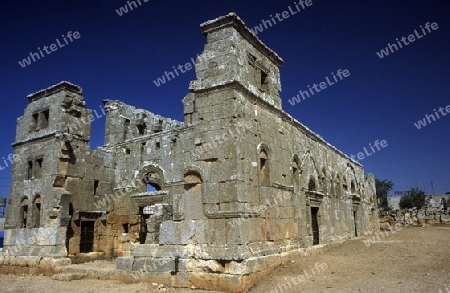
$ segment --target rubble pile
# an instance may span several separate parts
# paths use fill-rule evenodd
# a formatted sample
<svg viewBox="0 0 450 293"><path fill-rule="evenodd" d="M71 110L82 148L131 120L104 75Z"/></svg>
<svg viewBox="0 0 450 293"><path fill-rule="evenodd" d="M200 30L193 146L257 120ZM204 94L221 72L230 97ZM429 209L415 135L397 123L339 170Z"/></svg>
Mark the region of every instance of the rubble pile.
<svg viewBox="0 0 450 293"><path fill-rule="evenodd" d="M380 229L388 229L397 223L400 223L406 226L408 225L419 226L427 226L431 224L450 224L450 214L449 210L443 210L437 207L426 207L419 210L415 209L417 208L400 210L382 211L380 209L379 216Z"/></svg>

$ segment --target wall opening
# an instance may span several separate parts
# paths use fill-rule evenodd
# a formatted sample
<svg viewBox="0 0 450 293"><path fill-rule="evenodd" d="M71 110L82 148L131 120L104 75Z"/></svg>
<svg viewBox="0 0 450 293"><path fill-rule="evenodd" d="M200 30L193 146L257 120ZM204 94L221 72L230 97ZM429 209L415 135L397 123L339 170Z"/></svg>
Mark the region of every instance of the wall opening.
<svg viewBox="0 0 450 293"><path fill-rule="evenodd" d="M49 123L49 109L47 109L42 112L40 116L41 116L41 123L40 128L43 129L48 127Z"/></svg>
<svg viewBox="0 0 450 293"><path fill-rule="evenodd" d="M148 192L152 192L161 190L161 189L158 185L150 183L149 182L146 186L146 191Z"/></svg>
<svg viewBox="0 0 450 293"><path fill-rule="evenodd" d="M268 91L269 87L268 88L269 83L268 74L262 70L261 71L260 79L261 83L260 86L263 91L266 92Z"/></svg>
<svg viewBox="0 0 450 293"><path fill-rule="evenodd" d="M127 138L128 129L130 124L130 120L129 119L125 119L124 123L123 136L123 138L124 142Z"/></svg>
<svg viewBox="0 0 450 293"><path fill-rule="evenodd" d="M136 126L138 130L139 135L145 135L146 133L147 127L145 121L144 123L136 125Z"/></svg>
<svg viewBox="0 0 450 293"><path fill-rule="evenodd" d="M27 228L28 212L28 198L24 198L21 203L20 210L20 214L21 228Z"/></svg>
<svg viewBox="0 0 450 293"><path fill-rule="evenodd" d="M32 122L33 122L32 126L31 131L35 131L39 130L38 125L39 117L39 113L35 113L33 114L32 115Z"/></svg>
<svg viewBox="0 0 450 293"><path fill-rule="evenodd" d="M93 252L94 242L94 221L81 221L80 249L80 253L86 253Z"/></svg>
<svg viewBox="0 0 450 293"><path fill-rule="evenodd" d="M146 191L149 192L156 191L160 191L162 188L162 183L161 175L157 172L152 171L144 175L143 179L142 180L145 185L146 185Z"/></svg>
<svg viewBox="0 0 450 293"><path fill-rule="evenodd" d="M294 190L294 193L298 193L299 191L299 165L296 159L294 159L294 161L292 163L292 179L291 179Z"/></svg>
<svg viewBox="0 0 450 293"><path fill-rule="evenodd" d="M98 194L99 183L99 180L94 180L94 186L93 191L95 196L96 195Z"/></svg>
<svg viewBox="0 0 450 293"><path fill-rule="evenodd" d="M34 226L35 228L39 228L41 225L41 199L39 195L37 195L34 201L34 212L33 210L34 218Z"/></svg>
<svg viewBox="0 0 450 293"><path fill-rule="evenodd" d="M175 148L177 143L177 139L176 138L172 138L171 141L171 148L174 149Z"/></svg>
<svg viewBox="0 0 450 293"><path fill-rule="evenodd" d="M259 169L260 185L263 186L270 186L269 158L268 153L266 150L262 149L260 152L259 157L259 165L260 171Z"/></svg>
<svg viewBox="0 0 450 293"><path fill-rule="evenodd" d="M356 237L360 236L358 234L357 217L357 211L353 211L354 223L355 231L354 229L355 237Z"/></svg>
<svg viewBox="0 0 450 293"><path fill-rule="evenodd" d="M29 160L28 163L27 175L27 179L29 180L33 178L33 161Z"/></svg>
<svg viewBox="0 0 450 293"><path fill-rule="evenodd" d="M139 207L139 223L140 221L139 230L139 243L141 244L145 244L147 233L147 220L148 220L150 215L149 215L147 210L146 207Z"/></svg>
<svg viewBox="0 0 450 293"><path fill-rule="evenodd" d="M42 158L37 158L36 160L35 177L35 178L39 178L42 177L43 158L41 157Z"/></svg>
<svg viewBox="0 0 450 293"><path fill-rule="evenodd" d="M318 216L319 208L317 207L311 207L311 225L313 237L313 245L318 245L320 242L319 227Z"/></svg>

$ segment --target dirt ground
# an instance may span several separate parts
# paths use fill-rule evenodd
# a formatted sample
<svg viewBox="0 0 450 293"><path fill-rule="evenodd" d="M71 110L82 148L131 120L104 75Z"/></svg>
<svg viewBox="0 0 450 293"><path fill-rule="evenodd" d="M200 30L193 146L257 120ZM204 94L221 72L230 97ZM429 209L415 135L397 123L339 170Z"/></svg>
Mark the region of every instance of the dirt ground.
<svg viewBox="0 0 450 293"><path fill-rule="evenodd" d="M415 227L406 227L395 233L390 233L381 241L367 247L363 241L367 238L358 238L320 254L294 261L275 270L249 291L251 293L268 292L386 292L450 292L450 225L443 226L431 226L427 228ZM110 281L86 279L70 281L54 281L51 277L39 276L22 276L0 275L0 292L143 292L172 292L191 293L212 292L208 291L174 288L166 288L161 285L140 283L134 284L123 284L116 281Z"/></svg>

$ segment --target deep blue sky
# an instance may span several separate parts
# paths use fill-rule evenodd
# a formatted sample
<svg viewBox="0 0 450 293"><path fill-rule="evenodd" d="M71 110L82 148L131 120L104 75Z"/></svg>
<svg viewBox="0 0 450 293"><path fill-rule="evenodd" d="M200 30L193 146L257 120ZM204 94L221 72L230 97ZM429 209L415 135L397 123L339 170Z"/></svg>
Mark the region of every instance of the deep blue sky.
<svg viewBox="0 0 450 293"><path fill-rule="evenodd" d="M258 35L264 43L277 52L286 61L281 70L283 109L347 154L356 154L377 140L386 140L389 145L361 161L367 173L374 173L378 179L391 179L395 185L394 190L407 190L416 185L431 194L431 180L437 193L450 192L450 142L449 137L450 115L443 117L419 130L413 124L440 107L450 105L450 85L449 81L450 53L450 5L448 0L417 1L368 0L360 1L312 0L313 5L266 30ZM8 1L3 4L0 22L0 41L2 45L0 57L0 95L4 104L0 122L3 131L0 143L0 157L5 157L13 151L10 145L14 140L16 120L22 113L27 104L26 95L64 80L81 85L88 107L98 109L104 99L120 99L127 103L169 117L182 120L182 99L188 92L188 82L194 79L194 69L157 88L152 81L179 64L184 64L201 52L206 41L200 30L200 23L235 11L250 28L259 25L262 19L269 20L269 15L285 11L295 1L172 1L154 3L150 1L122 16L115 11L127 2L123 0L96 1L90 0L62 0L57 1ZM307 90L307 86L323 81L338 69L349 69L351 76L292 107L288 101L301 90ZM78 31L82 37L24 68L17 63L39 47L48 46L69 31ZM407 37L427 22L437 22L440 28L382 59L376 53L403 36ZM104 119L98 119L93 124L93 136L90 143L93 148L103 143ZM0 171L0 195L6 195L9 189L11 168Z"/></svg>

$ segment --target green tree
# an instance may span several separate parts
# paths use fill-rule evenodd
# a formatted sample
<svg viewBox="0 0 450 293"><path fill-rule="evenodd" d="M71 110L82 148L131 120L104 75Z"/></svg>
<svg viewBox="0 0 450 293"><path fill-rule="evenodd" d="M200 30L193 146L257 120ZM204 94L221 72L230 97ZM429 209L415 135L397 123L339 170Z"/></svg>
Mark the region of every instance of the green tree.
<svg viewBox="0 0 450 293"><path fill-rule="evenodd" d="M399 207L402 209L409 209L414 207L414 204L411 196L409 195L405 195L401 197L399 203Z"/></svg>
<svg viewBox="0 0 450 293"><path fill-rule="evenodd" d="M388 202L387 197L389 192L393 187L394 183L390 180L385 179L383 180L375 179L376 194L378 199L379 205L379 207L386 208L388 208Z"/></svg>
<svg viewBox="0 0 450 293"><path fill-rule="evenodd" d="M411 188L408 195L403 196L400 198L399 207L403 209L414 208L415 206L418 210L420 209L426 205L426 197L424 191L416 187L415 188Z"/></svg>

